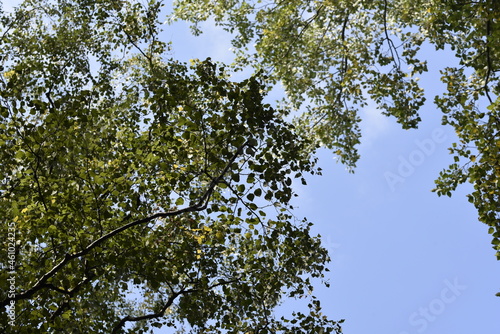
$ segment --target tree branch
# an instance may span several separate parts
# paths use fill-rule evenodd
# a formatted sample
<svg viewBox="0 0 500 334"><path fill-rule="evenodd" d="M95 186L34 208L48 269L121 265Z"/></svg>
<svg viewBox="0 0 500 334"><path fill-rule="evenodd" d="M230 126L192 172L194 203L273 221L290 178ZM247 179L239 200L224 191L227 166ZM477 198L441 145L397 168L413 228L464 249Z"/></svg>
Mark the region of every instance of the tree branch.
<svg viewBox="0 0 500 334"><path fill-rule="evenodd" d="M124 326L126 322L135 322L143 320L148 320L162 317L167 309L170 307L178 296L187 292L181 291L170 296L165 304L161 309L161 310L155 313L148 314L141 316L133 317L129 315L122 318L114 327L111 334L115 334L119 333L120 329Z"/></svg>
<svg viewBox="0 0 500 334"><path fill-rule="evenodd" d="M489 18L486 23L486 45L487 67L487 71L484 86L485 94L491 105L493 101L489 93L489 87L488 87L492 69L491 50L490 43L492 42L491 39L491 19Z"/></svg>
<svg viewBox="0 0 500 334"><path fill-rule="evenodd" d="M165 304L161 309L161 310L157 312L135 317L129 315L124 317L115 325L113 329L112 334L117 334L121 328L125 325L126 322L135 322L145 320L149 320L158 318L163 317L165 312L173 303L177 297L181 295L201 291L198 289L190 289L186 290L182 290L174 293L170 296ZM235 282L240 278L236 279L237 278L227 281L218 282L208 287L207 290L210 290L219 286L230 284Z"/></svg>
<svg viewBox="0 0 500 334"><path fill-rule="evenodd" d="M401 63L399 55L393 41L392 40L389 36L387 28L387 18L388 4L387 0L384 0L384 10L383 14L384 26L384 30L385 36L389 46L389 50L393 59L393 61L396 66L398 71L400 71L401 65Z"/></svg>

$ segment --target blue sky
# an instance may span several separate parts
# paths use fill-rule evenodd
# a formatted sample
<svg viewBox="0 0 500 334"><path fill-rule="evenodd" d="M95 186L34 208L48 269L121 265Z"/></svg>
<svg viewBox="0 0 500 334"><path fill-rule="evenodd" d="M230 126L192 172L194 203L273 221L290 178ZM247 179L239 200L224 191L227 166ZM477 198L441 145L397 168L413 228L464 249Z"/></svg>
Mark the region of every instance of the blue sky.
<svg viewBox="0 0 500 334"><path fill-rule="evenodd" d="M477 221L477 212L465 197L473 187L464 184L450 197L439 197L430 191L439 172L453 161L447 149L456 138L453 128L441 126L441 114L430 101L442 88L439 78L439 69L450 64L450 54L438 54L431 48L424 49L424 55L429 61L429 73L420 79L427 92L428 102L421 111L422 122L417 130L403 130L393 119L383 116L371 105L362 112L363 143L360 147L361 158L354 174L349 174L326 149L319 152L323 176L309 177L307 186L297 186L296 215L307 218L316 224L313 231L320 234L332 257L329 276L331 287L327 289L318 285L316 293L320 298L326 314L333 319L346 319L343 329L345 334L415 334L472 333L493 334L500 333L500 298L495 296L499 290L500 263L496 260L485 225ZM205 33L199 37L191 37L186 24L165 27L165 36L173 42L173 56L182 60L210 57L216 61L230 62L232 58L227 33L210 24L204 24ZM286 312L300 307L300 303L291 299L282 306Z"/></svg>
<svg viewBox="0 0 500 334"><path fill-rule="evenodd" d="M422 122L418 130L404 131L392 119L381 116L372 105L362 112L363 143L360 147L361 158L354 174L349 174L342 165L336 163L331 153L325 150L319 152L323 176L308 178L308 187L297 186L296 215L306 217L315 224L313 231L320 234L332 257L329 276L331 288L318 287L315 293L320 297L325 313L332 319L347 319L343 327L346 334L415 334L471 333L492 334L500 333L500 298L494 295L500 291L500 262L496 261L486 226L478 222L476 211L464 196L472 190L470 185L462 185L451 198L439 197L430 191L440 170L452 161L446 149L456 139L453 130L440 124L440 113L429 101L421 111ZM165 27L164 39L173 41L173 57L182 60L211 57L216 61L230 62L232 58L227 34L208 24L202 37L192 37L185 23ZM431 73L422 78L430 102L442 87L438 77L438 69L449 61L449 56L436 54L430 48L425 53ZM284 310L292 310L298 307L298 302L292 300L285 303ZM156 333L171 333L163 328ZM14 2L4 1L5 7Z"/></svg>

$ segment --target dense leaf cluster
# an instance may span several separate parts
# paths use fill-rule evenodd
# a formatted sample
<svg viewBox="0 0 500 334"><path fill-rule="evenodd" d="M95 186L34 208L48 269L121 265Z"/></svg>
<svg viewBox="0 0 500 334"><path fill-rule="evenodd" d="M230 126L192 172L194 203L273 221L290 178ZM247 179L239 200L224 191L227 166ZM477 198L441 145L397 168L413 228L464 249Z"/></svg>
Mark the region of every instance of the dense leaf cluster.
<svg viewBox="0 0 500 334"><path fill-rule="evenodd" d="M472 1L406 0L365 0L343 1L321 0L316 1L298 0L283 1L265 0L204 1L176 0L172 18L192 21L195 33L200 33L197 23L211 18L234 34L233 44L237 55L236 67L250 65L269 74L273 82L283 82L291 109L298 109L305 103L305 112L300 112L296 120L299 129L321 144L332 149L347 166L353 166L359 157L355 148L360 140L358 111L365 106L368 99L373 100L384 114L395 117L404 129L416 128L420 120L418 112L425 100L424 89L420 85L418 76L427 71L427 60L421 58L419 51L423 43L429 43L439 50L446 50L445 58L453 51L459 65L441 69L441 79L447 89L446 93L435 98L435 104L443 113L443 124L453 126L460 140L450 148L455 161L436 180L436 193L450 195L458 184L468 181L474 185L475 191L468 197L478 210L479 220L489 225L497 255L500 260L500 188L498 182L500 175L499 151L500 147L500 43L500 3L495 0Z"/></svg>
<svg viewBox="0 0 500 334"><path fill-rule="evenodd" d="M282 113L263 103L264 76L257 74L241 82L232 82L225 68L209 59L188 65L169 58L167 45L158 39L160 3L151 0L148 5L133 1L35 1L25 1L11 14L2 15L1 45L3 74L0 83L0 147L1 162L0 205L2 235L15 226L15 262L3 250L0 259L2 266L0 299L2 332L21 333L146 333L152 327L170 326L196 333L340 333L339 325L321 314L319 301L310 295L312 288L311 278L322 278L329 258L318 237L310 236L310 222L298 222L291 214L292 179L303 179L302 174L318 172L310 152L311 142L297 134L293 125L283 121ZM284 296L310 299L310 313L279 319L272 314ZM13 326L4 309L15 301L15 320ZM7 293L8 279L15 277L15 294Z"/></svg>

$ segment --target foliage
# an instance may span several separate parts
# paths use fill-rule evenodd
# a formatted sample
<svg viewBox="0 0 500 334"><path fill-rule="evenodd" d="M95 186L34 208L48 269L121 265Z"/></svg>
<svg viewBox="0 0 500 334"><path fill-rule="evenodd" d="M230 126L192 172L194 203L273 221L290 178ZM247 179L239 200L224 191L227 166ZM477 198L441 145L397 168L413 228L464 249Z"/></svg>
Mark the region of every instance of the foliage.
<svg viewBox="0 0 500 334"><path fill-rule="evenodd" d="M340 325L321 314L319 301L311 294L311 278L323 278L329 258L318 237L310 236L310 222L296 220L291 214L292 178L301 179L305 173L318 173L309 148L315 144L299 135L293 126L283 120L283 113L263 103L264 76L257 74L241 82L232 82L225 67L208 59L187 65L168 58L168 45L158 39L161 3L152 0L146 5L136 1L88 0L27 0L11 14L2 14L0 116L1 176L0 192L1 234L7 236L8 226L15 226L15 264L4 251L0 256L2 267L0 298L2 308L16 301L15 326L10 326L5 311L0 315L2 331L20 333L145 333L153 327L171 326L197 333L340 333ZM309 299L310 314L295 313L290 319L276 318L272 312L284 296ZM11 296L5 286L11 276L15 277L15 295Z"/></svg>
<svg viewBox="0 0 500 334"><path fill-rule="evenodd" d="M300 129L321 144L333 149L343 162L352 167L358 158L355 148L360 139L358 110L366 105L367 98L375 101L384 114L395 117L404 129L416 128L420 119L418 111L425 101L423 88L419 84L417 76L427 71L427 61L420 59L419 50L423 43L429 43L437 49L455 53L460 66L441 69L441 80L446 84L447 92L435 98L436 105L443 113L443 124L454 126L459 140L450 149L455 161L436 180L436 193L450 195L458 184L468 181L476 188L469 198L478 210L480 221L489 225L498 259L500 259L500 165L500 84L499 80L500 62L500 2L493 0L472 1L404 0L395 1L379 0L334 1L330 0L305 1L239 0L176 0L171 18L192 21L195 33L199 33L198 23L211 17L234 35L233 43L237 54L236 67L251 65L268 73L273 82L281 81L285 87L287 98L293 108L298 109L305 101L307 110L295 120Z"/></svg>

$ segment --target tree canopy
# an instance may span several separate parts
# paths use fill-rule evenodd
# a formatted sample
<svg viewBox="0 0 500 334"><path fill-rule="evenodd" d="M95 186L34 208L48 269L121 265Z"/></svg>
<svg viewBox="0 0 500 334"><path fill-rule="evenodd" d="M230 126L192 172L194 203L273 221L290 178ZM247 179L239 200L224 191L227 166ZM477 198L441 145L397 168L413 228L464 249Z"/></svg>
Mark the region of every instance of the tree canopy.
<svg viewBox="0 0 500 334"><path fill-rule="evenodd" d="M258 73L240 82L231 81L229 71L210 59L183 64L170 57L168 44L158 39L161 2L151 1L146 5L135 1L26 0L12 13L1 14L0 146L2 180L0 186L1 234L8 236L1 254L0 293L2 332L21 333L146 333L153 327L169 326L195 333L340 333L340 325L321 314L320 302L311 294L313 277L322 280L329 258L318 237L310 235L310 222L294 218L289 200L294 196L291 179L302 179L306 173L319 173L310 149L312 142L296 132L293 125L283 120L282 112L263 102L266 77ZM310 313L293 313L289 318L273 316L273 310L285 296L309 299Z"/></svg>
<svg viewBox="0 0 500 334"><path fill-rule="evenodd" d="M460 66L443 68L440 75L448 90L434 101L443 114L443 124L454 126L459 139L450 149L455 161L441 173L434 191L450 196L459 184L470 181L476 190L468 197L478 210L480 220L488 225L500 259L499 157L500 145L499 21L500 3L494 0L462 2L428 0L316 1L176 0L169 20L191 20L194 33L201 33L198 23L212 18L234 35L235 64L225 65L211 59L182 63L173 58L168 41L160 39L161 25L166 15L161 0L25 0L11 13L0 13L0 137L1 175L0 192L1 234L7 236L0 257L0 298L2 331L15 333L52 332L85 333L146 333L153 327L167 326L196 333L340 333L342 320L334 321L322 314L319 300L312 294L314 278L323 281L329 257L319 238L310 234L311 223L293 216L293 181L321 172L316 165L315 150L322 145L331 149L351 169L359 158L356 146L360 142L359 111L371 100L406 129L417 128L425 98L418 76L427 71L427 63L418 53L424 42L455 53ZM308 299L309 313L279 317L272 313L285 297ZM275 107L266 103L263 96L279 81L284 85L287 98ZM233 72L250 66L256 70L247 79L237 82L230 77ZM292 122L288 121L293 111L300 111Z"/></svg>
<svg viewBox="0 0 500 334"><path fill-rule="evenodd" d="M233 45L237 57L234 66L238 68L250 66L269 75L271 83L282 82L287 96L285 102L289 110L303 110L295 120L298 129L320 144L333 150L347 166L354 167L359 157L355 146L360 142L359 111L371 99L385 115L394 117L404 129L416 128L421 120L418 112L425 102L424 89L419 82L419 76L428 70L427 59L423 59L420 50L424 44L431 45L438 51L455 54L458 65L442 68L440 74L446 90L444 94L434 97L435 104L442 113L442 123L454 127L459 139L449 149L454 161L440 173L434 190L437 194L450 196L459 184L470 182L474 187L474 192L467 196L477 209L479 220L488 225L496 255L500 260L500 188L498 182L500 175L500 80L500 2L493 0L470 1L404 0L307 1L303 0L277 1L256 0L208 1L176 0L170 20L187 20L193 23L193 33L201 33L199 23L210 18L234 34Z"/></svg>

